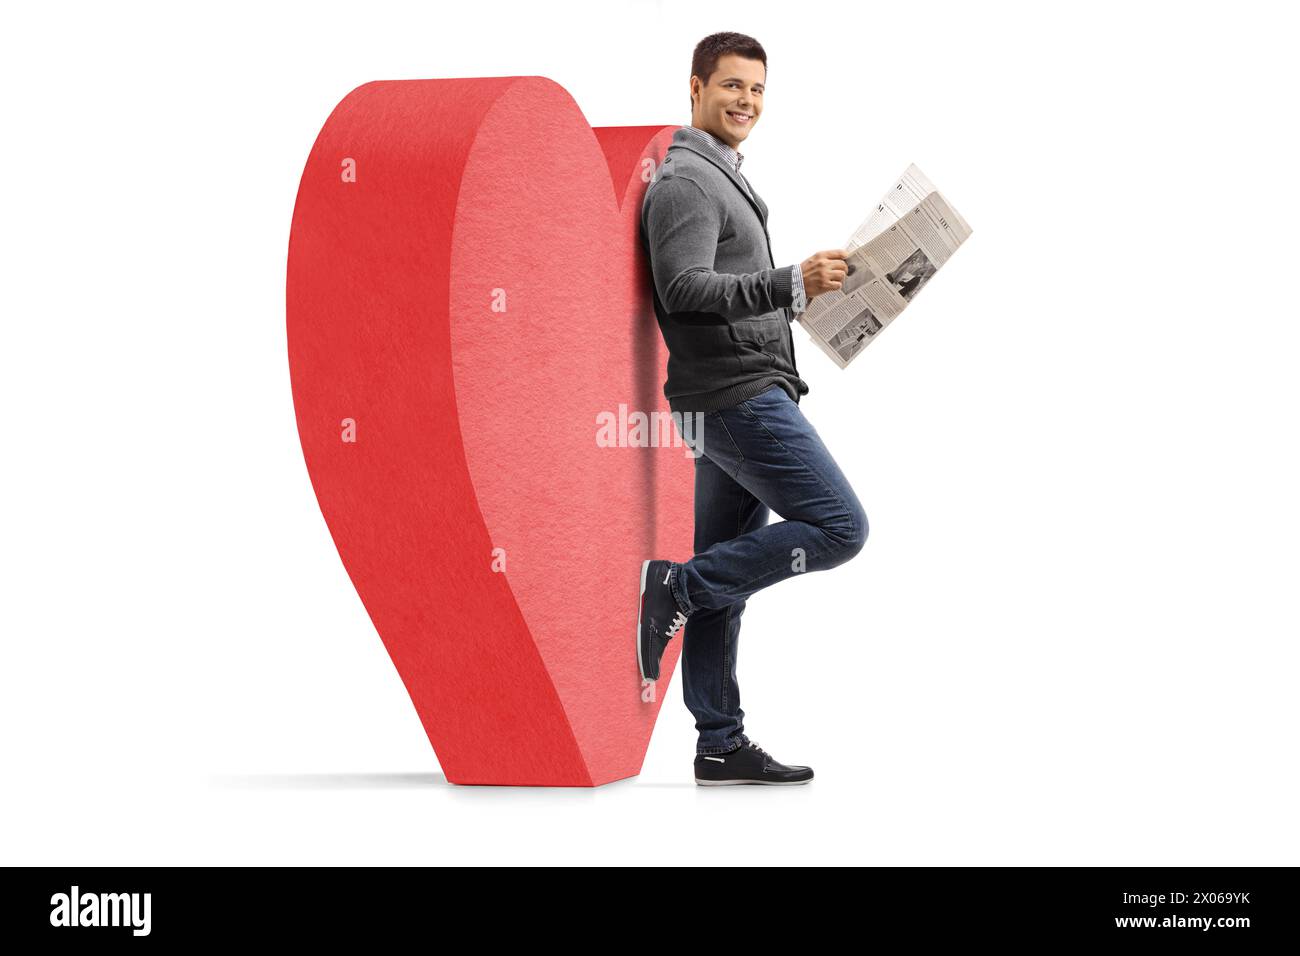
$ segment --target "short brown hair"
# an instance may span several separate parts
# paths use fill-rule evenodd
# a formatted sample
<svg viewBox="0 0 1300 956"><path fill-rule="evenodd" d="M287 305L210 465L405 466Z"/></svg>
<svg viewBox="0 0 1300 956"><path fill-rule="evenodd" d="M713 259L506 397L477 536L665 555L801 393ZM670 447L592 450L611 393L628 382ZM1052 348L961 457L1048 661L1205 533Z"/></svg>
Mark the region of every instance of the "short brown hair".
<svg viewBox="0 0 1300 956"><path fill-rule="evenodd" d="M748 59L761 60L766 73L767 63L765 50L757 40L744 34L733 32L720 32L705 37L695 47L692 58L691 75L700 77L702 84L706 85L717 68L717 61L722 55L735 54ZM692 97L690 109L694 110L694 101Z"/></svg>

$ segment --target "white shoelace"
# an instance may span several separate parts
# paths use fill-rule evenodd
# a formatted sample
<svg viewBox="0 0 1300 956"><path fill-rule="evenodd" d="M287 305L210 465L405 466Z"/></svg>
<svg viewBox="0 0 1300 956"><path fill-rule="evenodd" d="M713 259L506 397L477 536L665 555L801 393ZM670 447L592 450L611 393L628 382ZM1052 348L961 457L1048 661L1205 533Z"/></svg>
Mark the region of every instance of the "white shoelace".
<svg viewBox="0 0 1300 956"><path fill-rule="evenodd" d="M683 612L678 612L666 629L666 637L670 640L684 624L687 618Z"/></svg>

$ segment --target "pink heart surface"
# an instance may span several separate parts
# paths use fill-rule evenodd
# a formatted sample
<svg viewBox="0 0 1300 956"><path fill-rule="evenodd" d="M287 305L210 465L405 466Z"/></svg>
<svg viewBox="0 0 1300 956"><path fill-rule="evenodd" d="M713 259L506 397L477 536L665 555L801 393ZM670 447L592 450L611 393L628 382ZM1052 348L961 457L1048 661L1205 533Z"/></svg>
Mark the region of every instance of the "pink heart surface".
<svg viewBox="0 0 1300 956"><path fill-rule="evenodd" d="M448 780L452 783L593 786L638 774L682 641L665 652L658 692L642 687L633 644L641 562L650 557L686 560L693 552L693 465L669 420L662 385L667 354L653 314L649 272L637 233L642 195L677 126L592 129L568 92L543 76L370 82L351 92L331 113L312 148L300 185L289 242L287 289L288 348L295 410L308 472L339 554L409 693ZM619 416L657 412L655 445L636 433L627 447L601 447L599 415Z"/></svg>

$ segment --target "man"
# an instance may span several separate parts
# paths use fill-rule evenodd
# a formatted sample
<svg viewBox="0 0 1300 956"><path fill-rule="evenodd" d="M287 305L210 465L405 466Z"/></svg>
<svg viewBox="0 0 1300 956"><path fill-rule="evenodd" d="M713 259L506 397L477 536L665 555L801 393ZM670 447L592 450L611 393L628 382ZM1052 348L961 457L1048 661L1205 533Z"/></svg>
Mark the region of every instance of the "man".
<svg viewBox="0 0 1300 956"><path fill-rule="evenodd" d="M657 320L670 354L664 390L672 412L703 424L699 435L681 429L695 456L695 555L685 563L651 559L642 564L636 645L642 679L657 679L664 647L685 624L682 696L697 720L695 775L697 784L801 784L813 779L810 767L779 764L745 735L736 670L739 628L748 595L795 574L839 566L862 550L868 531L867 517L853 490L797 404L809 388L797 373L790 322L812 297L840 288L847 272L844 249L819 252L798 265L775 268L766 227L767 207L742 174L740 146L762 115L767 55L757 40L734 32L707 36L694 50L691 80L692 126L678 129L655 178L646 189L641 218L642 238L651 266ZM826 640L826 634L792 635L801 643ZM770 509L788 519L769 525Z"/></svg>

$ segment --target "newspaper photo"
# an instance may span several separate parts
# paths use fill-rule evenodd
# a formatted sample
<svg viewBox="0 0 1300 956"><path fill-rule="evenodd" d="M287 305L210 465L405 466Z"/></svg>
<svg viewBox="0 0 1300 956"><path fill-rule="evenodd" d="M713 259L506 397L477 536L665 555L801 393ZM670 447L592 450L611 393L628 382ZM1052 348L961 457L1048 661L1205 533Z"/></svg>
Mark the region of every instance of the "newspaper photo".
<svg viewBox="0 0 1300 956"><path fill-rule="evenodd" d="M898 316L973 231L913 163L845 243L848 272L841 288L816 296L805 311L796 316L814 341L840 368L844 368Z"/></svg>

